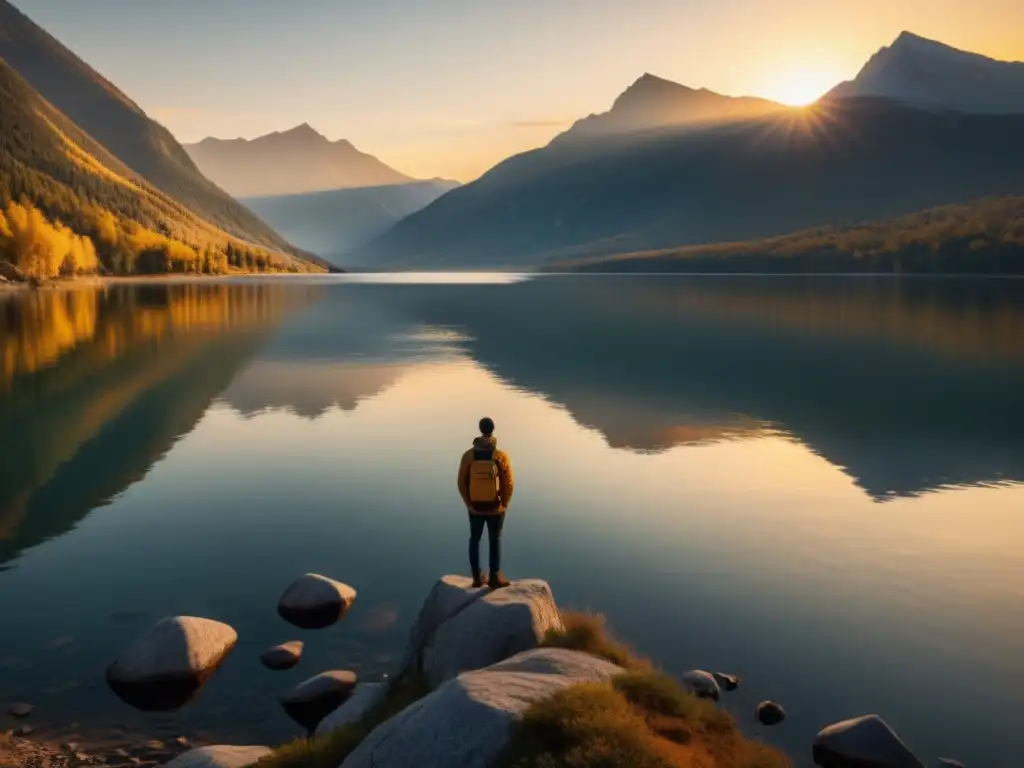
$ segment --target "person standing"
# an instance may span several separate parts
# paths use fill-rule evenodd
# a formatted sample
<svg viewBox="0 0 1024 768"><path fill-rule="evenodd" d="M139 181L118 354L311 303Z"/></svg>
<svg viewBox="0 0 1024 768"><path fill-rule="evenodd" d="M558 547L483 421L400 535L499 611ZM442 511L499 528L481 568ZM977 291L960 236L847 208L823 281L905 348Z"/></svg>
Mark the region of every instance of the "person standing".
<svg viewBox="0 0 1024 768"><path fill-rule="evenodd" d="M485 583L480 565L480 543L484 528L488 530L489 552L489 577L486 584L493 590L510 585L501 570L501 537L507 510L513 494L514 480L510 459L506 453L498 449L494 432L495 426L492 419L485 417L479 421L480 435L473 440L473 446L463 454L458 471L458 489L468 513L470 525L469 557L474 587L483 587Z"/></svg>

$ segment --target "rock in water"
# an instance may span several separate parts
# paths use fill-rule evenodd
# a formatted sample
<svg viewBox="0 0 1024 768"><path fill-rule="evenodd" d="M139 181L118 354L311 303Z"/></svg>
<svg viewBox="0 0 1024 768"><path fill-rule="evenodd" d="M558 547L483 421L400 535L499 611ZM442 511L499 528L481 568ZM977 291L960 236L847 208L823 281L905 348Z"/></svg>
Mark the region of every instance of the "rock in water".
<svg viewBox="0 0 1024 768"><path fill-rule="evenodd" d="M234 746L218 745L194 749L180 755L166 764L165 768L246 768L272 753L272 750L264 746Z"/></svg>
<svg viewBox="0 0 1024 768"><path fill-rule="evenodd" d="M350 586L317 574L305 574L293 582L286 590L280 599L278 607L279 615L287 621L301 628L308 629L320 629L333 625L345 615L356 599L356 591Z"/></svg>
<svg viewBox="0 0 1024 768"><path fill-rule="evenodd" d="M16 718L24 718L31 714L34 709L33 705L23 702L17 702L12 705L9 710L10 715Z"/></svg>
<svg viewBox="0 0 1024 768"><path fill-rule="evenodd" d="M272 670L286 670L295 667L301 659L304 646L302 641L291 641L270 648L263 652L260 659L264 666Z"/></svg>
<svg viewBox="0 0 1024 768"><path fill-rule="evenodd" d="M738 676L720 672L713 672L712 675L720 688L726 691L733 691L738 688L740 680Z"/></svg>
<svg viewBox="0 0 1024 768"><path fill-rule="evenodd" d="M514 723L532 703L578 683L601 682L621 673L622 669L606 661L576 651L543 648L525 652L487 668L461 674L373 730L353 753L343 761L341 768L407 768L411 766L482 766L491 764L507 743Z"/></svg>
<svg viewBox="0 0 1024 768"><path fill-rule="evenodd" d="M718 701L721 693L720 688L714 677L709 673L703 670L692 670L682 675L681 681L684 687L699 698L703 698Z"/></svg>
<svg viewBox="0 0 1024 768"><path fill-rule="evenodd" d="M868 715L830 725L818 733L813 745L813 759L820 768L926 768L923 764L909 749L894 731L878 715Z"/></svg>
<svg viewBox="0 0 1024 768"><path fill-rule="evenodd" d="M388 691L387 683L359 683L350 697L342 705L326 716L322 720L316 728L315 735L320 736L333 731L345 725L357 722L370 710L380 702Z"/></svg>
<svg viewBox="0 0 1024 768"><path fill-rule="evenodd" d="M434 688L464 671L484 668L520 652L536 648L549 630L561 630L563 625L549 585L542 580L520 580L501 590L492 591L472 588L470 578L446 575L432 590L417 617L399 676L415 672L423 673Z"/></svg>
<svg viewBox="0 0 1024 768"><path fill-rule="evenodd" d="M190 698L216 670L237 641L237 632L226 624L203 618L179 616L161 620L140 636L122 652L106 672L107 682L117 695L129 704L145 711L160 711L178 708Z"/></svg>
<svg viewBox="0 0 1024 768"><path fill-rule="evenodd" d="M326 716L341 706L352 694L357 682L356 674L349 671L328 671L315 676L303 682L282 698L282 705L291 718L311 731Z"/></svg>
<svg viewBox="0 0 1024 768"><path fill-rule="evenodd" d="M786 713L783 707L779 704L773 701L764 701L758 704L756 711L758 719L763 725L772 726L781 723L786 717Z"/></svg>

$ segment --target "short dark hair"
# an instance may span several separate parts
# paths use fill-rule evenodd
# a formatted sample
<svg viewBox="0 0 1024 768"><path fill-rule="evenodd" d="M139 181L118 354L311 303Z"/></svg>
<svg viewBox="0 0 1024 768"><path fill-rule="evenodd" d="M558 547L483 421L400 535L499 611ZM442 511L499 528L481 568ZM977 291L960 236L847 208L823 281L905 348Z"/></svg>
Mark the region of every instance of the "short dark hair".
<svg viewBox="0 0 1024 768"><path fill-rule="evenodd" d="M489 436L493 434L495 427L495 425L492 419L488 417L484 417L479 422L479 429L482 435Z"/></svg>

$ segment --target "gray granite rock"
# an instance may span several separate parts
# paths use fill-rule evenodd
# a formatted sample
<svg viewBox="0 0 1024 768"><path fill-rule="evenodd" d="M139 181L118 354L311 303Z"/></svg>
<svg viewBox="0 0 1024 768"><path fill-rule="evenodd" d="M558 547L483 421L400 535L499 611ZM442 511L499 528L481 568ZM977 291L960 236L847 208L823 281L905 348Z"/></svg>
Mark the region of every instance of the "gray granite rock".
<svg viewBox="0 0 1024 768"><path fill-rule="evenodd" d="M23 702L18 702L11 705L9 709L9 714L14 717L19 718L24 718L31 714L34 709L33 705Z"/></svg>
<svg viewBox="0 0 1024 768"><path fill-rule="evenodd" d="M830 725L818 733L813 745L813 759L820 768L926 768L923 764L909 749L894 731L878 715L867 715Z"/></svg>
<svg viewBox="0 0 1024 768"><path fill-rule="evenodd" d="M278 608L279 615L287 621L301 628L310 629L320 629L333 625L345 615L354 603L357 595L356 590L341 582L316 574L305 574L294 581L285 591L279 601Z"/></svg>
<svg viewBox="0 0 1024 768"><path fill-rule="evenodd" d="M714 677L709 673L703 670L690 670L682 675L681 682L684 687L699 698L703 698L718 701L720 697L721 691L719 686Z"/></svg>
<svg viewBox="0 0 1024 768"><path fill-rule="evenodd" d="M300 662L305 644L301 641L291 641L269 648L261 654L261 663L270 670L285 670L293 668Z"/></svg>
<svg viewBox="0 0 1024 768"><path fill-rule="evenodd" d="M574 684L607 680L624 670L608 662L576 651L544 648L524 652L487 668L463 673L443 684L435 691L376 728L342 764L341 768L407 768L411 766L444 766L448 768L470 768L489 765L507 743L513 724L532 703Z"/></svg>
<svg viewBox="0 0 1024 768"><path fill-rule="evenodd" d="M756 712L758 719L763 725L770 726L777 725L786 719L786 712L784 708L776 702L770 700L761 702L757 705Z"/></svg>
<svg viewBox="0 0 1024 768"><path fill-rule="evenodd" d="M326 716L342 705L352 694L357 684L357 675L350 671L335 670L322 673L302 682L281 699L281 704L291 718L311 731Z"/></svg>
<svg viewBox="0 0 1024 768"><path fill-rule="evenodd" d="M435 687L465 671L484 668L520 652L536 648L549 630L560 630L563 625L549 585L542 580L516 580L507 588L493 591L472 588L470 578L446 575L431 591L416 622L399 676L414 670L423 674Z"/></svg>
<svg viewBox="0 0 1024 768"><path fill-rule="evenodd" d="M712 675L716 682L722 690L729 691L735 691L739 686L740 679L737 676L721 672L713 672Z"/></svg>
<svg viewBox="0 0 1024 768"><path fill-rule="evenodd" d="M159 621L130 644L107 669L106 677L109 685L126 702L144 710L164 710L181 707L214 672L237 642L237 632L227 624L203 618L177 616Z"/></svg>
<svg viewBox="0 0 1024 768"><path fill-rule="evenodd" d="M349 698L340 706L321 720L315 731L315 735L319 736L333 731L345 725L358 722L366 713L380 702L388 691L388 685L384 683L359 683Z"/></svg>

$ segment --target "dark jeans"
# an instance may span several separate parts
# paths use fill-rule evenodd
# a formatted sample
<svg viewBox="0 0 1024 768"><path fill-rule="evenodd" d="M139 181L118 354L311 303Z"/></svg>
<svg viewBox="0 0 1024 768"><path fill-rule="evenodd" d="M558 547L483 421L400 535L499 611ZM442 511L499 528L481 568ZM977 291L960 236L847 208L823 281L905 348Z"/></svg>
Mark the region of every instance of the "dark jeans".
<svg viewBox="0 0 1024 768"><path fill-rule="evenodd" d="M493 515L483 515L469 513L469 517L471 533L469 544L469 556L471 568L474 575L480 572L480 543L485 525L488 529L489 549L489 564L490 572L494 573L500 570L501 564L501 535L505 517L504 513Z"/></svg>

